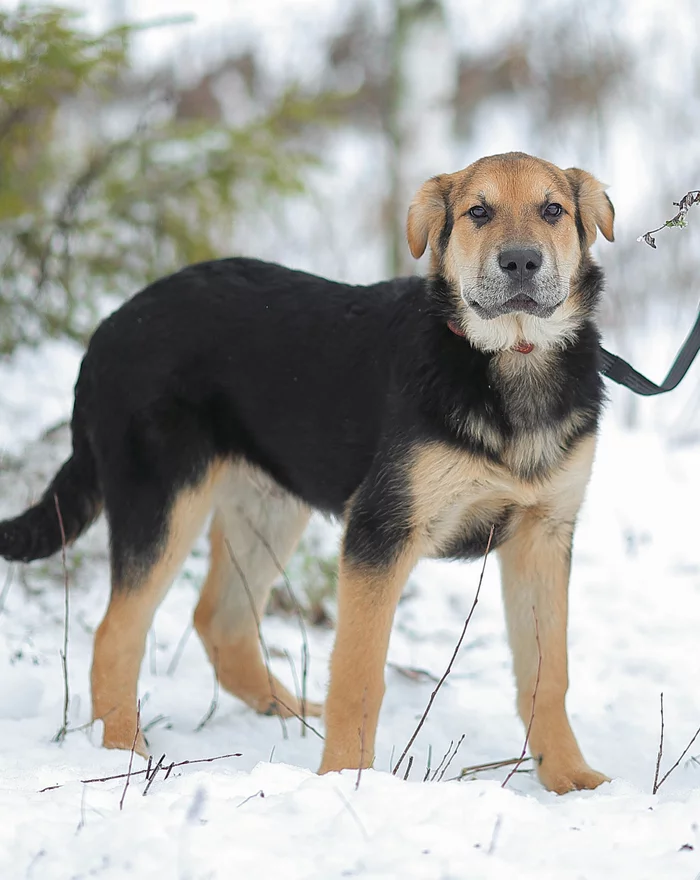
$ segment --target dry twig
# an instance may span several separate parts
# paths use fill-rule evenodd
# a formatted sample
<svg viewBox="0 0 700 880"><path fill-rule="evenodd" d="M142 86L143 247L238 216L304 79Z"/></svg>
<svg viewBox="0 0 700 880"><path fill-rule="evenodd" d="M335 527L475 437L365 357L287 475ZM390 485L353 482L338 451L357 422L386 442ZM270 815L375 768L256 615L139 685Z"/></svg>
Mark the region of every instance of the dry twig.
<svg viewBox="0 0 700 880"><path fill-rule="evenodd" d="M530 756L523 759L520 757L491 762L465 767L461 770L459 776L452 779L460 780L468 776L483 772L487 772L492 770L496 770L533 760Z"/></svg>
<svg viewBox="0 0 700 880"><path fill-rule="evenodd" d="M307 690L309 658L308 636L301 606L292 587L291 582L282 564L267 538L254 524L242 508L238 508L251 530L260 541L282 578L296 614L302 639L301 664L302 674L300 704L302 725L301 732L303 738L306 733L306 725L302 722L306 720Z"/></svg>
<svg viewBox="0 0 700 880"><path fill-rule="evenodd" d="M255 604L246 575L234 554L229 540L226 537L225 541L231 560L238 573L245 590L256 625L260 644L263 651L270 692L274 701L283 705L276 695L275 690L273 677L270 666L270 654L262 632L262 626L259 613ZM284 739L288 738L287 726L285 720L279 711L277 714L281 725Z"/></svg>
<svg viewBox="0 0 700 880"><path fill-rule="evenodd" d="M688 191L679 202L673 202L679 209L674 217L666 221L659 227L643 234L637 238L637 241L643 241L656 250L656 244L654 235L665 228L683 228L688 225L686 217L689 210L692 205L700 202L700 190Z"/></svg>
<svg viewBox="0 0 700 880"><path fill-rule="evenodd" d="M450 673L465 637L467 629L478 602L486 565L494 533L494 526L492 526L489 535L477 588L473 602L462 631L446 669L432 693L418 724L394 768L391 774L396 775L403 761L418 735L428 715L438 693Z"/></svg>
<svg viewBox="0 0 700 880"><path fill-rule="evenodd" d="M166 671L166 676L172 676L174 673L180 660L186 644L193 628L191 623L189 623L180 638Z"/></svg>
<svg viewBox="0 0 700 880"><path fill-rule="evenodd" d="M231 753L202 759L185 760L180 762L173 762L168 766L168 770L165 778L167 779L173 769L185 766L214 762L219 760L238 757L242 757L242 753ZM147 768L142 770L134 771L129 774L124 773L102 777L77 780L83 784L103 783L127 778L129 775L132 779L138 776L146 776ZM40 789L38 793L43 793L61 788L68 783L60 783Z"/></svg>
<svg viewBox="0 0 700 880"><path fill-rule="evenodd" d="M147 785L145 787L142 796L146 796L158 773L162 766L165 759L165 753L163 753L150 774L149 773L151 766L151 757L149 757L149 763L146 772Z"/></svg>
<svg viewBox="0 0 700 880"><path fill-rule="evenodd" d="M663 707L663 692L661 695L661 729L659 750L657 758L656 768L652 793L656 794L661 786L671 774L679 765L700 735L700 727L695 733L684 750L676 761L660 780L658 778L663 749L664 720Z"/></svg>
<svg viewBox="0 0 700 880"><path fill-rule="evenodd" d="M64 618L63 649L60 654L62 665L64 692L63 715L62 724L54 738L54 742L62 742L66 737L68 729L69 689L67 657L68 653L69 605L69 581L66 557L66 534L57 494L54 493L54 502L59 524L61 536L61 555L64 580Z"/></svg>
<svg viewBox="0 0 700 880"><path fill-rule="evenodd" d="M659 784L659 776L660 768L663 752L664 728L664 713L663 692L660 693L660 716L661 720L659 748L656 762L652 793L656 794Z"/></svg>
<svg viewBox="0 0 700 880"><path fill-rule="evenodd" d="M465 733L460 738L454 749L446 762L444 767L441 771L438 777L438 781L442 781L442 780L450 765L454 759L465 738Z"/></svg>
<svg viewBox="0 0 700 880"><path fill-rule="evenodd" d="M450 740L449 745L438 766L434 772L432 776L431 781L435 781L444 764L447 760L452 750L454 744L454 740Z"/></svg>
<svg viewBox="0 0 700 880"><path fill-rule="evenodd" d="M120 812L123 808L124 802L131 778L132 769L136 743L138 739L140 731L140 708L141 704L139 699L137 703L136 727L132 744L129 761L124 787L119 804Z"/></svg>
<svg viewBox="0 0 700 880"><path fill-rule="evenodd" d="M359 789L362 773L365 749L365 732L367 717L366 699L367 695L367 689L365 686L363 693L363 715L361 727L359 728L358 732L360 744L360 758L355 786L355 792Z"/></svg>
<svg viewBox="0 0 700 880"><path fill-rule="evenodd" d="M2 591L0 591L0 613L2 613L4 609L6 600L13 580L13 566L9 564L6 576Z"/></svg>
<svg viewBox="0 0 700 880"><path fill-rule="evenodd" d="M215 646L213 650L214 681L213 692L211 702L207 712L195 728L195 732L201 731L211 719L217 711L219 698L219 686L218 651Z"/></svg>
<svg viewBox="0 0 700 880"><path fill-rule="evenodd" d="M522 763L525 759L535 714L535 705L539 686L542 661L542 656L539 632L539 624L537 615L534 606L532 608L534 620L536 641L538 654L538 660L536 678L532 698L532 705L530 717L522 750L518 760L512 768L502 784L502 788L505 788L512 777L517 771Z"/></svg>

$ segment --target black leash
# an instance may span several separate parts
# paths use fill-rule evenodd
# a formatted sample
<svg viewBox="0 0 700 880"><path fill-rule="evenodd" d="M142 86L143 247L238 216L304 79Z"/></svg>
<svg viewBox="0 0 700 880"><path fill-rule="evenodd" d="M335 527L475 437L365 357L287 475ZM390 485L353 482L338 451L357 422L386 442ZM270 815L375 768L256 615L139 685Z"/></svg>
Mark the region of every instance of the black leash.
<svg viewBox="0 0 700 880"><path fill-rule="evenodd" d="M668 392L676 388L684 377L700 349L700 311L694 326L685 341L667 375L659 386L631 367L626 361L602 348L600 350L602 364L599 370L603 375L615 382L628 388L639 395L650 396Z"/></svg>

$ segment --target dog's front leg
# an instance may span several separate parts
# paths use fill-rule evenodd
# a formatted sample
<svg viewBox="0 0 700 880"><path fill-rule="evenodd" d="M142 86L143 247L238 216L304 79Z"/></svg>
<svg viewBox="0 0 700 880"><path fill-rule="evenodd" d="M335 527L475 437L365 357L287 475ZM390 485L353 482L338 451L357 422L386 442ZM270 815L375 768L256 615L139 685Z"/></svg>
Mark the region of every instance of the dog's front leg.
<svg viewBox="0 0 700 880"><path fill-rule="evenodd" d="M524 515L516 532L499 550L508 631L513 655L519 713L526 727L530 726L529 748L536 762L539 777L545 788L560 793L576 789L591 789L608 780L606 776L590 768L584 759L572 731L565 708L565 697L568 686L567 655L567 612L572 526L557 525L550 517L534 510Z"/></svg>
<svg viewBox="0 0 700 880"><path fill-rule="evenodd" d="M350 768L369 767L373 763L376 728L384 692L384 670L394 613L405 581L415 561L413 544L408 533L396 519L402 515L396 507L393 511L368 515L365 509L358 512L359 505L355 504L348 520L339 570L338 595L338 619L335 646L332 654L330 684L325 710L326 738L320 773Z"/></svg>

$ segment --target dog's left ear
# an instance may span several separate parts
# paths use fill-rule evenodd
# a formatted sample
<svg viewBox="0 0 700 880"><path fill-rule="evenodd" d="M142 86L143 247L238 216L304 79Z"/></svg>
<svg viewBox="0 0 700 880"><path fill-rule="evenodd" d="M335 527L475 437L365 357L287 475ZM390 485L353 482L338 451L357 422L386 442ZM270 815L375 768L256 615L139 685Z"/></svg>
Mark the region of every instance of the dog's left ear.
<svg viewBox="0 0 700 880"><path fill-rule="evenodd" d="M425 251L429 241L433 245L436 236L444 224L446 213L446 183L447 175L439 175L428 180L417 192L409 208L407 222L407 239L412 256L416 259L420 258Z"/></svg>
<svg viewBox="0 0 700 880"><path fill-rule="evenodd" d="M573 188L581 219L586 235L588 248L592 245L597 236L597 227L608 241L614 241L614 208L605 191L605 186L591 174L578 168L569 168L564 171Z"/></svg>

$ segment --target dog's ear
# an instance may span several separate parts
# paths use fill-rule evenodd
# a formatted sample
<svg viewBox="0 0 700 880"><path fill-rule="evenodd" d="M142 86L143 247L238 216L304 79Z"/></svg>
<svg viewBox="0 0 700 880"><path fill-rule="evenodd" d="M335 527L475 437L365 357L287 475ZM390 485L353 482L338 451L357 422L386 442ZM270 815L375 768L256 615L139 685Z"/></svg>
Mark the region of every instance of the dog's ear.
<svg viewBox="0 0 700 880"><path fill-rule="evenodd" d="M586 237L586 243L589 248L597 237L597 227L608 241L614 241L614 208L605 191L605 186L592 175L578 168L569 168L564 172L572 186L580 217Z"/></svg>
<svg viewBox="0 0 700 880"><path fill-rule="evenodd" d="M407 239L412 256L417 259L423 255L430 239L431 245L444 224L446 215L446 181L447 175L439 175L428 180L417 192L409 208L407 222Z"/></svg>

